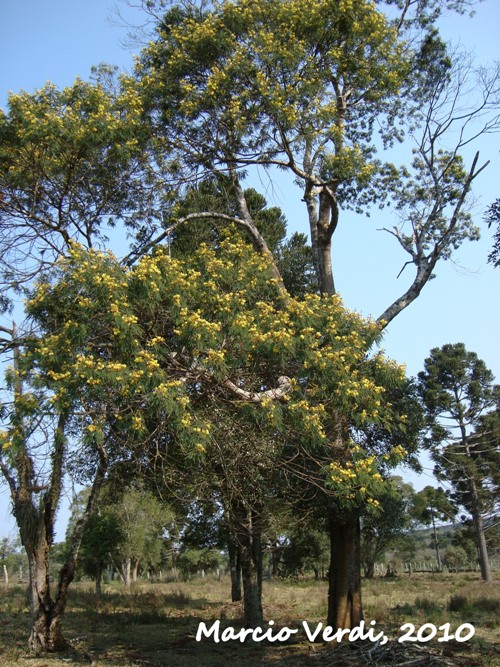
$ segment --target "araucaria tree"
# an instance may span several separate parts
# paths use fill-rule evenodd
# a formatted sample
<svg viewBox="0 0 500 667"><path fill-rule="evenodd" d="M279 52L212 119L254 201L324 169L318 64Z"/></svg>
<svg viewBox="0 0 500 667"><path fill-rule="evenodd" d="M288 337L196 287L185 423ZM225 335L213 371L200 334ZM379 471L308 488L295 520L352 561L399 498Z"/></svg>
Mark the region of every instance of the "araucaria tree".
<svg viewBox="0 0 500 667"><path fill-rule="evenodd" d="M430 357L425 360L425 369L419 375L422 398L427 411L430 432L428 442L429 447L436 464L435 472L439 480L450 482L452 487L450 497L458 507L464 507L470 514L473 521L482 577L485 582L491 583L492 579L485 533L485 518L491 515L498 501L498 466L500 451L493 429L483 428L485 423L494 426L498 406L499 386L493 384L493 374L475 353L467 351L461 342L433 349Z"/></svg>

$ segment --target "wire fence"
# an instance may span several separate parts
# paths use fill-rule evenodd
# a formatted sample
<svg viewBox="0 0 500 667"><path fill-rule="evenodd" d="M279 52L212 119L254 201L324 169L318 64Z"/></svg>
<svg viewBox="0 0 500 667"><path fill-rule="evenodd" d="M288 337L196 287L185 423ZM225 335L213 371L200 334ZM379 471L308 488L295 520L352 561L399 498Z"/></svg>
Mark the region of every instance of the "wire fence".
<svg viewBox="0 0 500 667"><path fill-rule="evenodd" d="M375 575L380 576L389 576L404 573L408 574L422 572L480 572L480 566L478 562L466 562L450 565L442 564L440 569L437 560L427 560L423 561L413 561L409 562L397 561L392 561L388 564L384 563L375 564ZM490 566L492 571L500 571L500 559L494 559L490 561Z"/></svg>

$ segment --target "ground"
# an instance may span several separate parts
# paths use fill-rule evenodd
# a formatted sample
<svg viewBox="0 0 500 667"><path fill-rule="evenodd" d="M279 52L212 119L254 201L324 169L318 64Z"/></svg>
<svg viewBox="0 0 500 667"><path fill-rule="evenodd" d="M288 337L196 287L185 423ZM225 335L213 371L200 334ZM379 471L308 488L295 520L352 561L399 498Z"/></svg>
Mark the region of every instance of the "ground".
<svg viewBox="0 0 500 667"><path fill-rule="evenodd" d="M383 631L391 640L383 646L368 641L352 643L309 642L301 627L304 620L313 628L326 617L326 583L307 580L288 582L268 581L264 585L265 618L275 620L275 627L301 628L285 643L242 644L238 641L215 643L211 637L196 641L198 626L203 620L209 627L217 619L221 619L221 629L230 625L238 629L242 611L241 603L227 603L230 587L228 577L218 581L209 577L188 582L137 584L128 593L118 584L105 585L101 601L96 600L91 583L77 583L73 586L64 623L65 635L72 646L61 656L31 656L26 647L30 624L25 589L11 584L0 592L0 667L37 667L88 666L92 660L96 667L249 667L301 667L307 665L345 667L370 665L400 667L500 667L500 592L499 579L491 586L484 586L476 573L436 574L428 573L389 579L378 578L364 583L365 622L376 621L376 632ZM429 642L398 643L396 639L404 634L399 628L406 622L414 623L416 630L425 624L440 626L450 622L450 634L465 622L475 627L475 637L464 642L437 642L442 630Z"/></svg>

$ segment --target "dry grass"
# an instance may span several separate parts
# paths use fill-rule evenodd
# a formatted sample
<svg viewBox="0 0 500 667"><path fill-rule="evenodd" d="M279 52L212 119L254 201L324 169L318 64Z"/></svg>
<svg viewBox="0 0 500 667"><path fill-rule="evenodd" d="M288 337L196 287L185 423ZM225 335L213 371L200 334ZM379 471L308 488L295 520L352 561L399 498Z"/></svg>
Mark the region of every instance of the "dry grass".
<svg viewBox="0 0 500 667"><path fill-rule="evenodd" d="M238 642L214 643L211 638L195 642L198 623L221 619L221 626L239 626L242 613L241 604L228 602L229 579L218 582L208 578L185 583L139 585L127 593L118 585L105 587L101 602L96 600L90 584L76 584L72 591L65 620L65 634L75 648L62 656L31 656L26 649L29 620L25 591L13 586L1 591L0 608L0 667L61 667L68 664L80 667L89 664L84 654L93 656L96 667L228 667L237 663L250 667L272 666L276 667L380 665L491 667L500 667L500 647L498 643L500 623L500 586L485 587L474 574L425 574L392 580L377 579L364 583L364 607L367 621L373 620L392 640L384 647L376 647L370 642L358 644L310 643L301 631L287 643L243 644ZM304 619L312 626L324 620L326 613L326 583L307 580L293 583L266 582L264 587L265 617L275 621L275 626L300 627ZM396 638L401 635L399 628L404 622L412 622L417 628L425 623L440 625L450 622L452 631L462 623L472 623L476 629L475 637L467 642L415 644L398 644Z"/></svg>

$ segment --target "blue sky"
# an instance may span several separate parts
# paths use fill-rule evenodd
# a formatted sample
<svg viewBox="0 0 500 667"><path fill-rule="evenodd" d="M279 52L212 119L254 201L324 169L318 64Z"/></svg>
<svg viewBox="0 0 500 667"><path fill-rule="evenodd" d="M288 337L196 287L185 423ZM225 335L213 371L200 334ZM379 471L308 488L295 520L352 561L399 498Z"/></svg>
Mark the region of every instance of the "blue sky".
<svg viewBox="0 0 500 667"><path fill-rule="evenodd" d="M500 310L499 306L500 270L495 270L485 262L491 247L491 234L482 223L482 217L488 204L500 196L500 135L489 135L479 145L482 161L491 160L490 167L479 177L475 189L476 201L474 212L477 224L482 225L483 237L479 242L465 244L456 254L454 261L441 264L436 271L437 277L427 285L418 299L392 322L386 334L383 346L389 356L406 365L410 374L418 373L431 348L450 342L463 341L467 348L478 353L500 381L500 359L499 350ZM70 85L75 77L88 78L91 66L104 62L118 65L122 69L131 67L133 52L121 46L127 30L117 27L111 20L114 3L100 0L1 0L0 8L0 106L5 108L8 91L33 90L49 80L59 86ZM411 266L397 279L406 258L393 239L377 229L394 225L390 213L378 213L368 220L350 213L342 219L334 241L333 257L337 287L348 307L376 317L409 285L412 272ZM444 37L473 51L479 63L484 64L500 58L498 43L498 27L500 23L500 3L496 0L485 0L477 6L475 17L446 16L440 25ZM263 192L271 202L282 207L288 218L290 230L306 231L306 218L299 192L280 177L273 185L264 180L251 183ZM4 485L0 490L0 536L10 529L7 491ZM140 23L144 16L120 4L127 17ZM433 481L429 477L411 478L418 488Z"/></svg>

